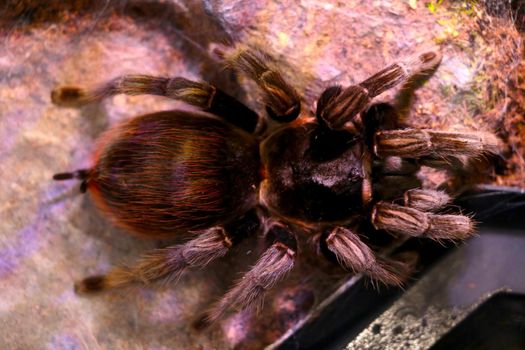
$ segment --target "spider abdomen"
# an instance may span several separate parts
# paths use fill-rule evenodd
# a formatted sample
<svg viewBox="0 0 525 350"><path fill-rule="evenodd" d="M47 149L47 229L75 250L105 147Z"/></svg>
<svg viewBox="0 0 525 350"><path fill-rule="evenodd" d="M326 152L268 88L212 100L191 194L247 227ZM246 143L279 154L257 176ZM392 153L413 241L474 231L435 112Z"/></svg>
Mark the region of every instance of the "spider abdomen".
<svg viewBox="0 0 525 350"><path fill-rule="evenodd" d="M88 188L95 198L97 205L120 225L136 233L149 236L170 236L183 232L207 228L227 221L240 215L255 204L259 167L258 144L250 135L215 118L206 115L180 111L171 111L146 115L127 122L110 131L107 136L102 138L95 156L95 161L89 177Z"/></svg>

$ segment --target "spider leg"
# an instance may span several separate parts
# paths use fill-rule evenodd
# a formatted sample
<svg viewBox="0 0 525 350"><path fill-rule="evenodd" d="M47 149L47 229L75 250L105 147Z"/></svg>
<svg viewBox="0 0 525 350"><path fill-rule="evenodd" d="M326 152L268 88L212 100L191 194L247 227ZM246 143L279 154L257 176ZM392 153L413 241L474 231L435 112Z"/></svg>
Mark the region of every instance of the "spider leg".
<svg viewBox="0 0 525 350"><path fill-rule="evenodd" d="M418 164L422 166L426 166L434 168L447 170L455 172L465 167L468 163L470 159L468 156L460 155L455 155L452 157L444 158L438 157L434 157L428 156L417 159Z"/></svg>
<svg viewBox="0 0 525 350"><path fill-rule="evenodd" d="M330 231L326 231L322 236L321 241L321 250L330 260L334 257L342 267L355 273L362 273L377 281L390 285L401 285L406 278L410 275L410 266L400 261L390 260L376 256L372 249L359 238L359 236L347 228L341 227L336 227Z"/></svg>
<svg viewBox="0 0 525 350"><path fill-rule="evenodd" d="M254 80L263 91L265 95L265 102L268 115L273 119L280 122L289 122L295 120L300 113L301 105L300 97L294 88L285 81L281 73L275 67L270 67L272 59L261 51L244 49L235 52L227 57L227 60L231 66L246 74L250 78Z"/></svg>
<svg viewBox="0 0 525 350"><path fill-rule="evenodd" d="M401 130L396 130L380 131L375 133L374 152L378 157L393 156L397 156L405 158L420 158L424 157L437 158L445 158L462 156L473 157L477 157L489 153L497 153L500 147L500 143L497 137L490 133L486 132L458 132L436 131L429 129L405 129Z"/></svg>
<svg viewBox="0 0 525 350"><path fill-rule="evenodd" d="M469 217L462 215L443 215L428 212L438 210L448 202L448 198L444 194L437 191L421 190L405 195L406 202L405 206L383 202L376 203L372 211L371 220L375 228L385 230L391 233L414 237L426 237L437 240L447 239L452 240L462 240L467 238L474 233L474 224ZM423 208L430 211L419 210Z"/></svg>
<svg viewBox="0 0 525 350"><path fill-rule="evenodd" d="M196 82L180 77L169 78L144 75L124 75L92 89L87 89L71 86L58 87L52 91L51 96L53 103L64 106L77 106L99 101L118 94L135 95L145 94L162 96L185 102L222 118L236 126L253 133L258 125L258 115L242 103L214 86L204 82Z"/></svg>
<svg viewBox="0 0 525 350"><path fill-rule="evenodd" d="M413 159L410 159L393 156L390 156L383 159L374 159L373 166L373 173L379 173L386 176L389 175L411 175L416 173L420 170L420 166L419 162Z"/></svg>
<svg viewBox="0 0 525 350"><path fill-rule="evenodd" d="M441 60L441 55L436 52L430 51L417 56L391 65L387 67L358 84L345 88L338 86L333 86L325 90L321 96L318 102L316 114L317 120L332 129L344 129L346 122L351 122L356 115L364 110L373 98L391 88L416 76L420 76L426 72L432 72L439 64Z"/></svg>
<svg viewBox="0 0 525 350"><path fill-rule="evenodd" d="M390 199L394 199L398 198L404 194L408 190L412 188L416 188L421 187L422 183L420 179L414 174L401 175L379 174L375 174L373 181L374 198Z"/></svg>
<svg viewBox="0 0 525 350"><path fill-rule="evenodd" d="M443 208L451 202L451 199L449 195L442 191L437 190L421 189L414 188L405 192L404 197L404 205L421 211L434 212L439 210Z"/></svg>
<svg viewBox="0 0 525 350"><path fill-rule="evenodd" d="M159 280L176 281L190 268L203 268L213 261L223 256L246 236L255 234L259 228L259 220L255 212L251 211L239 219L227 225L214 227L203 231L194 239L182 244L155 250L141 257L134 265L127 267L116 267L110 270L107 274L88 277L75 284L75 291L79 293L91 293L125 286L134 283L148 284Z"/></svg>
<svg viewBox="0 0 525 350"><path fill-rule="evenodd" d="M207 322L212 323L219 319L232 306L239 310L255 306L259 309L262 306L264 293L271 288L278 282L284 278L289 271L293 268L297 251L297 245L295 235L286 227L279 223L275 223L266 234L266 241L269 246L254 265L212 308L207 314Z"/></svg>

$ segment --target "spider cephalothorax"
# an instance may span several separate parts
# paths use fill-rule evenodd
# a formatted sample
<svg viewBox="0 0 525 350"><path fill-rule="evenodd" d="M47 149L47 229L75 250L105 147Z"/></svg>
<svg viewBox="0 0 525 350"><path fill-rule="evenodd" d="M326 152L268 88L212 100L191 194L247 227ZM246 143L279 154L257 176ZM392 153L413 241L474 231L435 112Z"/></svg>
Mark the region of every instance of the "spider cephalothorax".
<svg viewBox="0 0 525 350"><path fill-rule="evenodd" d="M285 128L274 133L262 144L262 160L268 175L261 186L261 201L273 211L281 215L310 223L347 220L355 214L360 214L363 206L362 195L363 180L365 176L362 159L364 148L362 136L346 131L334 131L312 123Z"/></svg>
<svg viewBox="0 0 525 350"><path fill-rule="evenodd" d="M133 282L146 283L161 279L177 279L187 268L204 266L225 254L244 237L264 234L267 248L256 263L213 309L209 319L216 319L231 306L245 308L262 300L262 295L292 269L297 253L296 233L302 230L317 237L309 241L319 245L317 250L350 271L363 273L383 283L400 284L407 270L403 263L380 257L358 237L360 228L367 227L400 235L458 240L470 236L474 229L468 216L437 213L451 200L444 192L418 188L418 183L413 181L420 165L440 167L460 163L453 160L497 151L498 140L487 132L447 132L424 129L400 128L395 108L385 103L369 105L372 98L390 88L436 69L440 61L439 53L427 52L391 65L361 83L349 87L333 86L325 90L318 100L315 116L302 109L299 95L270 64L267 56L257 51L242 49L223 55L228 63L255 81L263 91L268 116L275 121L266 125L265 120L243 104L211 85L182 78L166 78L138 75L123 76L92 90L64 86L53 91L52 98L55 103L64 105L89 103L117 94L153 94L181 100L208 113L169 111L146 115L132 119L110 130L99 141L92 166L88 169L54 175L57 180L76 178L82 180L81 190L91 192L97 204L114 222L144 237L168 237L192 233L194 238L185 243L154 251L140 258L136 265L111 269L106 275L89 277L76 284L78 292L90 292L124 286ZM393 204L399 196L404 200L403 204Z"/></svg>

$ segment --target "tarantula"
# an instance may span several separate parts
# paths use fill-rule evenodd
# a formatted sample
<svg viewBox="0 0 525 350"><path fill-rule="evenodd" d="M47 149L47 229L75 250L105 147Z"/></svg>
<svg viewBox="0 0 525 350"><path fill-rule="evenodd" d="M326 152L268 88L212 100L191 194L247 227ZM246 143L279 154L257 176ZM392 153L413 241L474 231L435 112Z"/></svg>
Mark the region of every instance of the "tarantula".
<svg viewBox="0 0 525 350"><path fill-rule="evenodd" d="M414 188L411 181L421 165L440 167L465 157L475 157L497 151L498 139L488 132L447 132L428 129L400 128L397 111L388 103L370 104L373 98L390 88L436 69L441 60L440 53L429 51L391 65L358 84L345 88L338 85L327 88L318 99L315 116L302 109L300 96L273 65L269 56L257 50L238 49L221 53L228 64L255 81L263 93L268 120L213 85L177 77L172 78L141 75L125 75L96 88L60 87L52 91L52 101L59 105L79 105L96 101L118 94L151 94L179 100L196 107L203 112L174 110L139 116L111 129L100 138L91 168L54 175L55 180L80 179L82 192L89 191L100 209L119 226L144 237L171 237L190 233L193 238L184 243L153 251L143 256L132 266L114 268L105 274L86 278L75 284L76 291L88 293L124 286L134 282L147 283L163 279L176 280L189 268L202 267L223 256L245 237L263 234L267 248L241 280L212 308L208 318L214 321L232 306L241 309L260 303L264 293L282 279L295 266L298 233L311 236L321 253L351 272L361 273L386 284L400 284L407 273L405 263L379 256L359 235L367 224L395 235L445 240L462 240L473 234L473 223L468 216L435 213L447 205L451 198L442 191ZM398 191L404 192L404 203L393 203Z"/></svg>

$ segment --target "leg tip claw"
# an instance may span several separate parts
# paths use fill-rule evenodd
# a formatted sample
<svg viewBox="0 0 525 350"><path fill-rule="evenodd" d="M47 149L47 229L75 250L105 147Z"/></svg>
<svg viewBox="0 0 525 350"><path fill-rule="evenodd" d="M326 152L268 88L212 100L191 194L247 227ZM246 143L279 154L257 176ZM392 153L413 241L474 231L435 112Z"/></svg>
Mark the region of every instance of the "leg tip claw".
<svg viewBox="0 0 525 350"><path fill-rule="evenodd" d="M80 281L75 282L74 286L74 290L76 294L90 294L101 291L106 289L106 280L104 276L93 276L84 279Z"/></svg>
<svg viewBox="0 0 525 350"><path fill-rule="evenodd" d="M81 103L84 97L84 93L82 89L77 87L72 87L64 86L66 87L61 87L54 89L51 93L51 100L55 105L62 106L72 106L77 105Z"/></svg>

